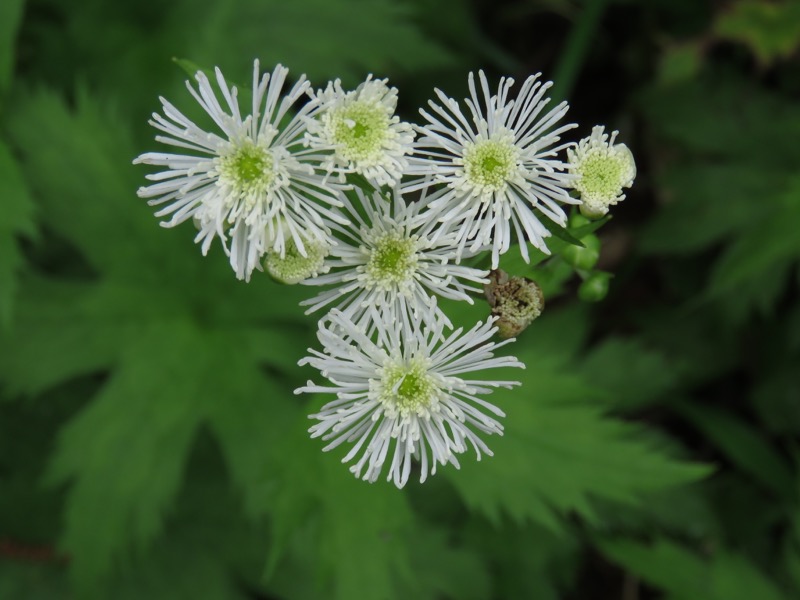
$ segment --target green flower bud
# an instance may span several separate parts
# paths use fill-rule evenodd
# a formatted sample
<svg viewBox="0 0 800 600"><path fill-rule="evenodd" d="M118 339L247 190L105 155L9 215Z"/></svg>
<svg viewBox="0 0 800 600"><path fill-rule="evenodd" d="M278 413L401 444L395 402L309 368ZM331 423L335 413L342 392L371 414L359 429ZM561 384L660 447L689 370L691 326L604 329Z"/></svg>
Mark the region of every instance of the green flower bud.
<svg viewBox="0 0 800 600"><path fill-rule="evenodd" d="M503 270L492 270L489 276L490 282L484 288L487 300L492 308L492 313L497 319L495 323L500 337L505 338L515 337L527 328L541 313L544 307L544 297L540 288L536 283L529 279L520 277L510 277Z"/></svg>
<svg viewBox="0 0 800 600"><path fill-rule="evenodd" d="M597 271L592 273L583 281L578 290L578 295L581 300L589 302L599 302L605 298L609 289L611 274L606 272Z"/></svg>
<svg viewBox="0 0 800 600"><path fill-rule="evenodd" d="M577 213L572 215L569 219L569 229L577 229L584 226L589 224L591 221L583 215Z"/></svg>
<svg viewBox="0 0 800 600"><path fill-rule="evenodd" d="M600 246L599 238L593 234L589 234L580 240L586 247L570 245L561 252L562 256L570 265L579 270L589 271L595 266L599 258Z"/></svg>
<svg viewBox="0 0 800 600"><path fill-rule="evenodd" d="M264 268L276 281L286 284L296 284L308 278L315 277L328 271L325 260L328 254L328 246L307 239L304 244L305 256L301 253L294 240L290 238L287 243L285 253L282 258L278 252L268 252L263 264Z"/></svg>

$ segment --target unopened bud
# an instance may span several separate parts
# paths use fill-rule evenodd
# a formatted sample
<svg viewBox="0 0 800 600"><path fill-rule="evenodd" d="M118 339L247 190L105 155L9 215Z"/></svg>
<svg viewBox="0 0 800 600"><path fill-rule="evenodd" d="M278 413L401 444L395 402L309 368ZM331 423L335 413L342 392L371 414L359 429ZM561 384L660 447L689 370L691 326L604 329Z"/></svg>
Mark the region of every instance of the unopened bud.
<svg viewBox="0 0 800 600"><path fill-rule="evenodd" d="M497 319L495 324L498 328L498 334L503 338L515 337L527 328L541 313L544 307L544 297L540 288L534 281L521 277L510 277L503 270L492 270L489 275L490 282L484 288L487 300L492 308L492 313Z"/></svg>
<svg viewBox="0 0 800 600"><path fill-rule="evenodd" d="M577 229L585 226L591 223L591 220L585 217L579 213L575 213L569 217L569 229Z"/></svg>
<svg viewBox="0 0 800 600"><path fill-rule="evenodd" d="M278 282L286 284L296 284L306 279L314 277L327 272L328 268L325 264L325 259L328 254L328 246L311 240L304 241L305 256L301 253L293 238L289 239L286 244L285 254L282 258L278 252L269 252L264 262L264 269Z"/></svg>
<svg viewBox="0 0 800 600"><path fill-rule="evenodd" d="M583 281L578 290L578 295L581 300L589 302L599 302L605 298L609 289L611 274L606 272L597 271L592 273Z"/></svg>
<svg viewBox="0 0 800 600"><path fill-rule="evenodd" d="M595 234L590 234L580 239L584 246L571 245L565 248L561 253L564 259L571 265L577 269L587 271L591 270L596 264L599 258L600 244L599 238Z"/></svg>

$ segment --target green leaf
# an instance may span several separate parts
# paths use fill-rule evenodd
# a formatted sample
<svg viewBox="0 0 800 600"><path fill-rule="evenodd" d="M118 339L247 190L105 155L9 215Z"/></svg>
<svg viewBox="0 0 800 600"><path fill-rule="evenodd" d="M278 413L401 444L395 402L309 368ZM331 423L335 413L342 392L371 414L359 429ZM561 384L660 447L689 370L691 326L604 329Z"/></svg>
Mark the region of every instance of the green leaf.
<svg viewBox="0 0 800 600"><path fill-rule="evenodd" d="M479 548L489 563L493 577L493 594L483 597L510 598L529 598L539 600L559 600L564 597L564 591L571 588L578 575L580 545L578 539L569 531L556 534L550 530L531 524L525 526L504 522L499 526L488 523L485 519L473 517L466 525L467 542L473 547Z"/></svg>
<svg viewBox="0 0 800 600"><path fill-rule="evenodd" d="M800 592L800 508L795 507L794 513L792 517L793 533L792 538L786 543L784 557L787 572L796 592ZM794 456L794 461L796 466L800 466L800 454L795 449ZM800 497L800 476L798 476L796 482L796 489Z"/></svg>
<svg viewBox="0 0 800 600"><path fill-rule="evenodd" d="M780 498L787 502L795 500L794 475L778 451L753 428L740 419L728 412L693 402L683 402L677 405L678 410L728 457L736 466L771 490Z"/></svg>
<svg viewBox="0 0 800 600"><path fill-rule="evenodd" d="M715 306L719 307L721 314L734 328L743 325L752 317L769 318L776 310L782 297L786 291L791 269L787 261L781 261L768 270L752 273L750 278L742 285L737 287L726 293L700 295L695 301L699 303L707 299L714 301Z"/></svg>
<svg viewBox="0 0 800 600"><path fill-rule="evenodd" d="M210 402L209 407L209 426L220 446L233 482L242 493L245 511L248 517L254 522L263 517L274 490L276 463L281 461L274 454L280 446L281 434L298 418L298 407L294 405L291 386L279 385L276 377L268 379L254 376L252 365L245 363L241 365L228 364L226 377L229 389L219 395L225 398L225 402ZM269 560L278 560L281 549L273 549ZM294 353L295 349L288 349L287 354Z"/></svg>
<svg viewBox="0 0 800 600"><path fill-rule="evenodd" d="M36 394L75 377L104 371L117 364L122 351L141 329L154 321L191 314L191 298L180 298L181 290L163 286L148 286L138 282L106 281L99 283L79 283L69 280L48 280L29 277L22 289L22 301L16 327L0 340L16 349L14 353L0 353L0 373L12 393ZM211 296L212 307L201 307L204 319L227 328L241 328L242 352L267 366L296 369L296 364L310 340L306 329L301 330L289 320L299 312L293 292L285 295L286 306L280 307L274 294L263 294L280 288L263 278L260 284L253 281L249 286L237 285L231 273L226 273L233 288L216 287L225 301L212 302L218 296ZM282 321L280 325L272 325L274 319ZM281 310L271 311L272 303Z"/></svg>
<svg viewBox="0 0 800 600"><path fill-rule="evenodd" d="M389 485L368 486L356 479L337 461L323 471L324 475L319 483L325 492L320 515L319 562L323 567L323 581L327 580L326 588L332 587L333 597L342 600L358 597L366 588L379 597L393 597L397 572L409 576L408 549L404 533L413 521L410 509L405 498Z"/></svg>
<svg viewBox="0 0 800 600"><path fill-rule="evenodd" d="M188 59L173 57L172 60L192 81L198 72L202 72L209 76L209 73L213 73L213 70L202 68L194 62Z"/></svg>
<svg viewBox="0 0 800 600"><path fill-rule="evenodd" d="M306 72L314 86L324 86L329 79L341 77L346 87L353 87L369 74L396 79L405 76L417 80L427 72L438 75L445 68L466 62L458 47L422 30L410 0L348 0L334 4L319 0L284 2L277 0L229 0L211 3L198 10L193 0L177 0L168 4L105 4L92 0L81 0L77 7L47 1L52 19L39 12L29 35L36 50L26 57L26 70L32 81L45 81L62 89L71 91L76 75L96 91L117 98L125 113L142 124L136 135L141 140L152 139L153 132L143 125L151 112L157 108L159 95L166 96L191 118L191 100L170 57L186 57L204 67L220 66L229 81L251 84L253 58L260 58L262 69L271 70L278 61L290 68L293 81ZM460 31L461 45L481 43ZM428 97L435 82L424 86L423 98Z"/></svg>
<svg viewBox="0 0 800 600"><path fill-rule="evenodd" d="M53 443L63 422L80 406L82 397L96 389L97 385L91 381L84 380L60 388L33 402L13 402L0 392L0 533L0 565L5 554L2 545L7 541L12 545L31 546L36 550L32 555L45 562L65 562L65 555L54 548L60 530L63 495L60 490L45 490L41 484L42 475L50 461Z"/></svg>
<svg viewBox="0 0 800 600"><path fill-rule="evenodd" d="M10 326L17 285L17 276L23 261L16 239L21 233L28 236L34 235L33 217L33 203L29 195L28 189L15 160L7 146L0 139L0 196L3 216L0 220L0 330ZM2 11L8 9L0 9L0 23L2 23ZM3 36L0 31L0 41Z"/></svg>
<svg viewBox="0 0 800 600"><path fill-rule="evenodd" d="M324 398L316 398L312 407L298 410L292 421L281 421L276 428L282 431L272 438L269 452L272 466L265 485L271 492L267 506L273 533L267 570L269 584L285 597L314 597L323 593L340 600L364 596L366 589L371 597L391 599L413 597L433 600L440 597L485 598L488 594L488 579L483 566L474 552L448 542L446 530L423 522L412 511L407 495L382 479L371 485L355 478L339 460L345 448L323 453L321 441L309 439L306 413L312 412ZM408 484L427 494L426 486L412 481Z"/></svg>
<svg viewBox="0 0 800 600"><path fill-rule="evenodd" d="M584 244L575 236L571 232L568 228L551 220L548 216L537 210L534 212L543 226L551 233L553 237L566 245L573 245L583 247ZM552 253L553 248L550 248Z"/></svg>
<svg viewBox="0 0 800 600"><path fill-rule="evenodd" d="M521 379L523 386L510 391L500 390L488 399L506 412L504 437L486 440L495 455L476 464L474 457L464 456L461 471L446 470L447 474L470 508L480 511L496 523L504 512L519 522L529 519L557 527L557 515L574 511L592 521L595 517L590 498L597 497L635 505L644 493L690 482L708 474L708 467L680 462L661 451L645 438L639 427L603 416L602 412L591 405L602 396L602 392L574 372L554 364L543 351L527 348L516 350L517 357L527 365L522 373L508 373L507 378Z"/></svg>
<svg viewBox="0 0 800 600"><path fill-rule="evenodd" d="M130 164L135 154L130 144L128 128L98 99L79 92L76 111L71 111L59 97L48 91L38 91L16 103L12 127L12 140L23 155L25 172L36 194L42 219L47 226L77 248L96 271L116 281L130 292L115 299L119 309L150 314L185 314L189 312L202 321L244 324L268 317L293 321L304 320L297 302L308 294L299 286L277 286L265 276L257 276L246 287L235 280L220 244L214 244L208 256L203 258L197 245L192 243L194 231L190 223L170 230L159 228L150 208L135 195L136 188L144 182L142 171ZM210 289L218 290L227 301L215 301Z"/></svg>
<svg viewBox="0 0 800 600"><path fill-rule="evenodd" d="M741 294L741 289L765 272L775 272L783 265L800 257L800 239L797 235L797 228L800 223L800 176L794 176L787 184L787 191L775 200L768 214L759 222L752 224L729 246L715 264L706 292L707 297L717 298L724 294Z"/></svg>
<svg viewBox="0 0 800 600"><path fill-rule="evenodd" d="M242 335L247 339L250 351L255 358L266 365L279 369L286 375L293 375L299 372L298 362L307 348L316 342L308 327L287 327L282 323L276 323L265 326L255 326L242 331ZM288 295L287 302L291 302L294 297ZM315 318L308 317L309 321Z"/></svg>
<svg viewBox="0 0 800 600"><path fill-rule="evenodd" d="M513 248L500 258L500 268L511 275L527 277L537 282L541 288L546 299L552 298L563 294L567 283L575 274L575 269L559 255L569 249L577 247L584 247L582 239L596 231L611 219L610 214L601 219L577 226L572 226L567 230L553 224L554 236L548 238L546 243L552 254L547 254L529 245L530 262L526 264L519 251ZM543 224L548 219L542 217Z"/></svg>
<svg viewBox="0 0 800 600"><path fill-rule="evenodd" d="M666 359L663 354L636 339L607 338L603 343L595 347L580 363L580 369L586 380L608 392L610 406L622 410L642 407L659 400L662 396L676 387L676 374L673 367Z"/></svg>
<svg viewBox="0 0 800 600"><path fill-rule="evenodd" d="M683 153L694 155L695 160L702 158L711 163L727 160L746 161L745 169L760 171L763 177L777 169L792 173L800 157L800 149L794 142L800 131L800 108L794 100L754 86L746 79L710 72L697 79L667 88L654 86L640 96L639 103L653 127L661 147L666 140Z"/></svg>
<svg viewBox="0 0 800 600"><path fill-rule="evenodd" d="M131 158L124 127L111 127L113 121L97 100L81 95L74 113L56 96L40 91L19 107L13 137L25 156L25 166L36 187L47 225L82 251L97 272L83 281L31 278L25 279L20 319L2 342L17 351L0 356L0 374L11 391L35 394L88 374L108 377L104 387L64 429L51 467L50 482L70 482L62 544L75 558L72 564L73 578L81 590L97 589L102 580L109 581L116 564L131 546L149 547L161 530L161 522L183 478L183 469L198 427L206 423L219 442L234 480L243 495L248 518L263 519L270 482L271 436L298 410L291 401L294 374L310 338L308 327L297 327L303 311L296 303L308 293L299 286L277 286L265 276L254 278L248 286L237 282L221 250L204 260L191 239L192 230L163 231L135 195L132 175L125 170ZM49 172L48 178L35 178L38 172Z"/></svg>
<svg viewBox="0 0 800 600"><path fill-rule="evenodd" d="M119 118L84 92L78 92L76 113L71 113L61 98L50 92L40 91L16 101L9 120L10 140L20 151L24 172L38 203L43 223L75 245L96 270L124 274L125 280L168 276L174 273L175 264L187 255L187 250L195 250L182 239L155 230L151 209L134 194L143 179L131 163L135 155L126 128L114 124Z"/></svg>
<svg viewBox="0 0 800 600"><path fill-rule="evenodd" d="M714 25L714 33L719 37L743 42L749 46L761 63L767 65L779 58L788 58L800 45L800 5L790 0L767 2L756 0L740 0L719 15Z"/></svg>
<svg viewBox="0 0 800 600"><path fill-rule="evenodd" d="M796 373L800 358L796 354L787 356L785 360L775 366L773 371L764 373L752 389L752 401L760 419L771 433L789 435L800 435L800 381Z"/></svg>
<svg viewBox="0 0 800 600"><path fill-rule="evenodd" d="M668 593L670 600L747 600L790 600L787 595L743 557L727 551L721 551L707 561L680 546L660 538L650 546L625 540L600 541L598 545L603 553L626 569L639 576L652 585Z"/></svg>
<svg viewBox="0 0 800 600"><path fill-rule="evenodd" d="M658 83L665 86L685 82L696 77L703 65L703 48L701 44L695 43L684 43L667 46L661 55L658 70Z"/></svg>
<svg viewBox="0 0 800 600"><path fill-rule="evenodd" d="M591 315L586 306L580 303L573 303L568 305L549 310L536 320L508 351L529 356L546 356L548 361L558 366L569 368L575 356L585 344L590 333L591 324L590 319ZM519 370L514 373L519 374Z"/></svg>
<svg viewBox="0 0 800 600"><path fill-rule="evenodd" d="M105 581L118 560L132 544L146 552L163 527L163 520L183 480L183 472L198 426L207 421L217 436L236 483L243 487L249 518L263 517L264 486L268 481L264 456L270 456L271 435L282 421L281 396L291 396L279 388L268 387L246 355L227 362L229 348L243 347L237 334L201 332L185 321L154 321L143 326L123 352L119 366L98 396L64 428L49 477L50 482L72 482L68 498L63 547L73 555L72 574L79 590L90 589ZM160 554L163 560L151 564L155 584L183 560L178 549ZM206 552L192 550L193 560L213 572L218 568Z"/></svg>
<svg viewBox="0 0 800 600"><path fill-rule="evenodd" d="M723 535L724 527L717 508L710 497L709 490L714 482L710 480L657 491L643 495L643 502L636 506L621 506L615 502L597 502L597 508L600 519L597 530L618 535L638 536L643 532L656 531L672 535L680 539L697 541L701 543L711 539L718 539Z"/></svg>
<svg viewBox="0 0 800 600"><path fill-rule="evenodd" d="M24 283L21 293L21 304L15 328L2 342L15 350L0 354L0 373L10 392L35 395L73 378L106 370L118 362L121 351L143 323L141 318L123 320L116 314L111 314L100 290L94 285L69 281L50 281L31 277Z"/></svg>
<svg viewBox="0 0 800 600"><path fill-rule="evenodd" d="M794 587L795 592L800 591L800 543L795 548L787 553L786 562L786 567Z"/></svg>
<svg viewBox="0 0 800 600"><path fill-rule="evenodd" d="M453 63L455 59L445 48L424 36L414 22L410 6L407 2L350 0L333 4L324 0L310 0L299 2L237 0L232 2L216 4L205 11L192 11L190 3L184 3L183 17L193 28L192 41L185 54L200 64L241 65L244 57L258 56L266 69L279 62L286 65L296 74L305 73L320 86L328 78L341 77L348 86L363 80L368 72L384 74L398 69L406 72L440 68Z"/></svg>
<svg viewBox="0 0 800 600"><path fill-rule="evenodd" d="M729 547L747 549L747 554L755 560L770 561L775 558L775 540L771 532L782 527L786 520L787 503L781 498L776 498L775 493L761 485L754 485L752 476L738 469L722 467L715 477L707 483L707 494L712 503L715 514L721 525L720 537Z"/></svg>
<svg viewBox="0 0 800 600"><path fill-rule="evenodd" d="M511 274L525 276L525 272L531 268L572 246L584 247L582 238L598 230L612 219L610 214L600 219L576 226L570 225L567 230L553 223L543 215L540 220L552 230L554 235L545 241L551 254L547 254L529 245L528 249L530 257L530 263L525 263L520 253L513 249L501 257L501 267Z"/></svg>
<svg viewBox="0 0 800 600"><path fill-rule="evenodd" d="M65 566L46 564L15 563L9 560L2 560L0 564L0 598L23 598L27 600L71 600L72 596L68 590Z"/></svg>
<svg viewBox="0 0 800 600"><path fill-rule="evenodd" d="M536 282L540 287L546 302L565 293L568 282L575 276L575 269L560 257L557 257L545 263L529 269L525 276Z"/></svg>
<svg viewBox="0 0 800 600"><path fill-rule="evenodd" d="M452 531L422 521L417 515L410 555L410 565L414 578L404 586L408 591L396 597L411 597L423 600L438 600L444 597L462 600L482 600L491 596L489 574L486 564L477 553L476 549L452 542Z"/></svg>
<svg viewBox="0 0 800 600"><path fill-rule="evenodd" d="M180 486L185 461L197 428L207 410L209 376L217 373L220 351L207 343L189 324L179 321L148 324L125 350L122 364L97 397L62 430L48 479L54 484L72 481L66 509L63 546L73 557L71 574L80 589L90 589L109 571L123 549L132 541L143 548L152 541L161 529L163 516Z"/></svg>
<svg viewBox="0 0 800 600"><path fill-rule="evenodd" d="M17 30L20 24L24 7L24 0L4 0L0 7L0 106L2 106L2 98L5 94L11 81L15 55L14 49Z"/></svg>
<svg viewBox="0 0 800 600"><path fill-rule="evenodd" d="M772 198L781 192L785 175L782 171L767 168L755 169L750 165L737 162L719 164L709 161L689 160L666 167L657 177L664 203L658 213L639 233L639 246L650 254L689 254L736 236L739 232L748 228L754 220L763 219L772 209Z"/></svg>
<svg viewBox="0 0 800 600"><path fill-rule="evenodd" d="M323 454L319 440L310 440L306 431L308 420L301 414L286 428L285 435L274 441L273 497L269 509L275 527L273 551L281 555L270 557L269 574L274 576L282 570L277 568L287 555L302 562L306 573L313 573L314 593L319 594L323 591L337 600L344 600L360 596L366 589L377 598L397 598L396 587L399 580L410 580L408 535L413 522L412 514L405 497L392 486L381 484L369 485L353 477L333 454ZM294 541L310 518L313 525L309 538L297 546ZM299 595L296 590L285 595L292 597ZM284 581L279 587L290 584Z"/></svg>
<svg viewBox="0 0 800 600"><path fill-rule="evenodd" d="M119 578L110 587L114 598L118 600L138 600L145 598L156 600L171 600L175 598L186 598L216 600L248 600L249 596L241 588L228 571L224 563L212 548L186 540L178 540L168 537L153 548L146 562L137 562L135 572Z"/></svg>
<svg viewBox="0 0 800 600"><path fill-rule="evenodd" d="M460 59L466 64L477 64L489 61L504 72L521 72L523 68L518 57L508 51L500 41L492 38L482 26L480 15L473 10L468 0L442 0L433 4L424 0L410 0L415 10L415 22L419 22L424 31L458 53ZM440 80L444 77L455 75L460 78L462 74L451 68L450 73L438 72L435 79ZM447 14L447 19L441 19L442 14ZM409 88L409 92L418 91L419 85L416 90Z"/></svg>
<svg viewBox="0 0 800 600"><path fill-rule="evenodd" d="M676 311L674 305L651 306L643 307L639 313L634 315L634 324L642 330L644 343L651 347L658 348L669 363L674 374L684 387L703 385L724 376L731 370L737 368L740 358L740 341L737 331L727 325L727 321L721 319L717 310L711 313L698 311Z"/></svg>
<svg viewBox="0 0 800 600"><path fill-rule="evenodd" d="M708 75L695 82L666 89L657 89L644 96L645 107L659 135L659 150L669 143L671 153L659 173L664 208L640 235L643 250L652 253L688 253L707 248L720 242L730 242L712 268L709 282L701 300L718 300L730 321L741 323L755 309L765 315L771 311L784 288L785 270L800 254L800 244L793 232L800 217L800 190L795 167L800 157L797 145L790 141L800 130L800 113L795 102L776 94L758 90L738 79Z"/></svg>
<svg viewBox="0 0 800 600"><path fill-rule="evenodd" d="M186 479L161 539L133 558L110 583L104 596L122 600L193 598L199 599L244 600L263 590L258 580L258 568L267 550L267 528L244 518L238 493L230 484L217 449L208 436L200 436L187 467Z"/></svg>

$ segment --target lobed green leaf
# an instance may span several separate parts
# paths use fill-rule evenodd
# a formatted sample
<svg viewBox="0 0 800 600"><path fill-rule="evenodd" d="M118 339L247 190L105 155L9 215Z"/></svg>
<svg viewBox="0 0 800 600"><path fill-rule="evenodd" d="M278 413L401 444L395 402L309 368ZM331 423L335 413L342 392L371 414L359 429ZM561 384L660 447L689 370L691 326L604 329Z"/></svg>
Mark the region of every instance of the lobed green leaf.
<svg viewBox="0 0 800 600"><path fill-rule="evenodd" d="M685 548L663 539L659 539L650 546L626 540L612 540L602 541L598 544L602 552L614 561L663 591L667 592L671 600L694 600L700 598L707 600L789 600L790 596L786 594L744 557L728 551L717 552L710 560L705 560Z"/></svg>

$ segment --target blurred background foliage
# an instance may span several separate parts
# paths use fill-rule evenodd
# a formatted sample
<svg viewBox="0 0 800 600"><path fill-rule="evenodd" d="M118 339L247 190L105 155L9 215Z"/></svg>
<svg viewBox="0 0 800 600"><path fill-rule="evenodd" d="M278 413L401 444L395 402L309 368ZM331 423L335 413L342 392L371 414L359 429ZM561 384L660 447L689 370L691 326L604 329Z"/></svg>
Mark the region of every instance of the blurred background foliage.
<svg viewBox="0 0 800 600"><path fill-rule="evenodd" d="M224 0L123 3L100 0L1 0L0 22L0 598L419 599L710 600L792 600L800 597L800 100L800 4L787 0L508 0ZM521 388L493 396L507 414L505 437L489 441L496 456L397 490L389 484L360 482L306 433L308 412L324 400L297 398L291 392L311 375L295 365L313 340L314 321L296 306L307 290L275 285L262 275L247 285L235 280L220 247L201 259L190 225L166 232L135 193L145 174L131 159L155 146L146 120L162 94L189 111L192 104L173 56L221 69L235 81L248 82L253 57L307 73L316 87L337 76L353 86L372 71L399 86L403 116L411 120L436 87L463 95L468 71L483 67L494 78L544 71L586 136L595 123L618 129L638 160L637 184L602 229L599 268L614 273L607 298L590 305L575 297L580 281L563 257L529 267L510 255L503 268L542 281L549 308L516 342L513 352L528 364ZM487 305L447 307L459 322L470 323L489 314Z"/></svg>

